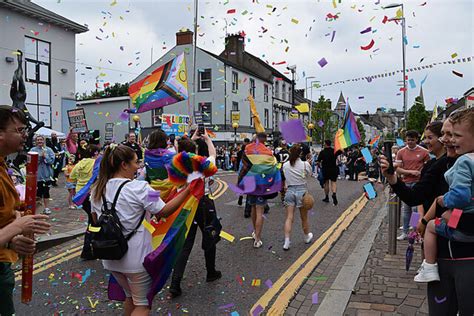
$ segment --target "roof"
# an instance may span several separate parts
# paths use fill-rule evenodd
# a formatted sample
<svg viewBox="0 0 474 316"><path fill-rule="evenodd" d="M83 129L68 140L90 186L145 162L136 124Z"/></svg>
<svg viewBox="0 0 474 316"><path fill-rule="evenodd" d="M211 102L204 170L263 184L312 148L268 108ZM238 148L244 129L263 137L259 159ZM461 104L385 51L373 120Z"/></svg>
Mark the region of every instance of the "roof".
<svg viewBox="0 0 474 316"><path fill-rule="evenodd" d="M64 17L60 15L46 9L34 3L29 0L0 0L0 6L33 18L65 28L72 31L76 33L80 33L87 32L88 28Z"/></svg>
<svg viewBox="0 0 474 316"><path fill-rule="evenodd" d="M464 107L465 107L465 99L464 97L460 99L455 103L449 103L446 105L446 109L441 112L438 114L438 118L448 117L455 111Z"/></svg>
<svg viewBox="0 0 474 316"><path fill-rule="evenodd" d="M334 110L335 111L345 112L346 101L341 90L339 98L336 104L336 106Z"/></svg>
<svg viewBox="0 0 474 316"><path fill-rule="evenodd" d="M369 125L374 126L381 131L386 127L384 123L382 122L378 116L379 115L365 114L360 114L358 115L362 122Z"/></svg>
<svg viewBox="0 0 474 316"><path fill-rule="evenodd" d="M293 82L283 74L270 65L259 58L249 53L244 51L244 54L260 63L260 64L264 66L268 69L272 71L273 76L280 78L290 83Z"/></svg>
<svg viewBox="0 0 474 316"><path fill-rule="evenodd" d="M94 105L98 103L103 103L119 101L130 100L130 97L128 96L122 96L120 97L115 97L101 98L88 100L78 101L76 103L81 106L88 105Z"/></svg>

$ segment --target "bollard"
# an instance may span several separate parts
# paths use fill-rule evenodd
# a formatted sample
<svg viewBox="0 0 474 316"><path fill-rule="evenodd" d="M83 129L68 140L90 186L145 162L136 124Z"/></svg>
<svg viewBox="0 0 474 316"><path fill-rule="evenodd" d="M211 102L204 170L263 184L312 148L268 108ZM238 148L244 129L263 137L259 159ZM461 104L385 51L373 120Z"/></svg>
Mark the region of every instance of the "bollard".
<svg viewBox="0 0 474 316"><path fill-rule="evenodd" d="M388 210L389 214L388 215L389 217L388 222L389 226L388 233L388 253L395 256L397 248L397 234L398 224L397 219L399 212L399 203L400 205L399 198L394 194L390 194L389 200L388 202L389 206Z"/></svg>

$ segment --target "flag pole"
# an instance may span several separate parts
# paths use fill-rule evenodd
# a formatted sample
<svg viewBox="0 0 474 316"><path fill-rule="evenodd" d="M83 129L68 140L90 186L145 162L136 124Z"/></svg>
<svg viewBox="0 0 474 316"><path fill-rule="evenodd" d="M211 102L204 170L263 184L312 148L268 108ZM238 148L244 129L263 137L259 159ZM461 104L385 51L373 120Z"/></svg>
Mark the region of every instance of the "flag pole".
<svg viewBox="0 0 474 316"><path fill-rule="evenodd" d="M194 111L196 111L196 95L197 75L196 66L197 44L197 32L198 24L197 26L198 12L198 0L194 0L194 31L193 38L194 36L193 43L193 93L192 91L193 96L192 98L193 102L192 106L193 110L192 119L191 121L194 122Z"/></svg>

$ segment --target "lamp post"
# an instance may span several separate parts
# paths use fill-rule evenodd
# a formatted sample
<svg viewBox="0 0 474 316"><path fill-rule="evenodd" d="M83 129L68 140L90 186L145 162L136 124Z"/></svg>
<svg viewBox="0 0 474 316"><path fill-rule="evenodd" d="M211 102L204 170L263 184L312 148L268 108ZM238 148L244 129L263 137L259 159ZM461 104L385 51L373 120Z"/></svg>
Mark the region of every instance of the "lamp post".
<svg viewBox="0 0 474 316"><path fill-rule="evenodd" d="M320 81L311 81L311 88L310 105L310 122L312 122L312 111L313 95L313 85L314 83L318 83Z"/></svg>
<svg viewBox="0 0 474 316"><path fill-rule="evenodd" d="M236 122L234 122L233 121L232 126L234 130L234 147L236 147L236 140L237 130L239 126L240 125Z"/></svg>
<svg viewBox="0 0 474 316"><path fill-rule="evenodd" d="M306 97L308 100L308 79L313 79L316 77L312 76L308 76L310 77L306 77L305 80L305 89Z"/></svg>
<svg viewBox="0 0 474 316"><path fill-rule="evenodd" d="M133 122L134 120L135 126L135 134L138 139L138 133L139 135L138 131L140 119L140 116L138 115L134 115L132 118Z"/></svg>
<svg viewBox="0 0 474 316"><path fill-rule="evenodd" d="M400 20L402 28L402 60L403 72L402 70L403 78L403 100L404 122L404 126L406 129L407 115L407 104L408 98L406 80L406 26L404 14L403 3L394 3L383 7L383 9L389 9L399 7L401 8L402 16L401 18L395 18L392 20Z"/></svg>
<svg viewBox="0 0 474 316"><path fill-rule="evenodd" d="M310 122L308 125L308 127L310 135L310 147L312 147L313 143L313 131L315 127L315 125L314 124Z"/></svg>

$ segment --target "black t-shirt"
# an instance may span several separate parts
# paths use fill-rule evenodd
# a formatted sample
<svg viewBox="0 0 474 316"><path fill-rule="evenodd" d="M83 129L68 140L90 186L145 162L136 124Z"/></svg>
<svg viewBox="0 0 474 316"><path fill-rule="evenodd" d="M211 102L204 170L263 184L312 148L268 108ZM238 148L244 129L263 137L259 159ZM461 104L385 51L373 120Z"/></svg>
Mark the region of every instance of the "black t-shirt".
<svg viewBox="0 0 474 316"><path fill-rule="evenodd" d="M279 154L275 154L275 156L278 162L282 164L288 161L289 159L289 152L286 148L282 148L278 153Z"/></svg>
<svg viewBox="0 0 474 316"><path fill-rule="evenodd" d="M329 148L325 148L320 152L318 156L317 161L320 162L322 161L321 166L322 169L325 170L337 169L336 159L336 155L334 153L334 149L330 147Z"/></svg>
<svg viewBox="0 0 474 316"><path fill-rule="evenodd" d="M142 160L142 152L141 147L136 143L132 143L128 142L123 145L125 145L133 149L137 155L138 159L141 160Z"/></svg>

